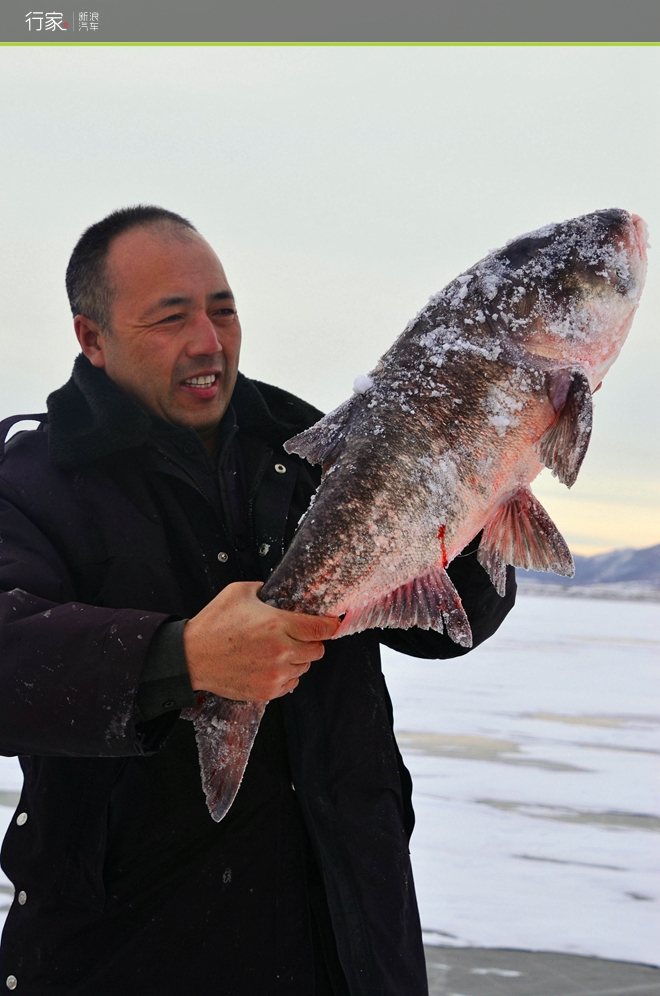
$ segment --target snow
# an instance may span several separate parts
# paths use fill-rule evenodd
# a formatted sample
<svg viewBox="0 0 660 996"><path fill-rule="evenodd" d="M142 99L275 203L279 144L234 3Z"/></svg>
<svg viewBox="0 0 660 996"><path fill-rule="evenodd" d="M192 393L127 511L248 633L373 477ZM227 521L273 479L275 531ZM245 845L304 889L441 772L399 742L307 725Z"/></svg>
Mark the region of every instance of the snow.
<svg viewBox="0 0 660 996"><path fill-rule="evenodd" d="M657 776L659 744L660 608L657 604L539 596L521 599L496 635L483 646L454 661L421 661L384 649L384 666L393 699L398 736L414 779L417 822L411 848L426 943L549 950L655 964L660 963L660 847L660 781ZM0 757L0 833L8 826L22 775L16 759ZM0 911L10 905L11 885L0 877Z"/></svg>
<svg viewBox="0 0 660 996"><path fill-rule="evenodd" d="M3 839L14 812L22 786L22 772L18 763L17 759L0 756L0 835ZM13 888L4 874L0 871L0 928L2 925L7 911L11 903L13 894Z"/></svg>
<svg viewBox="0 0 660 996"><path fill-rule="evenodd" d="M359 375L354 379L353 390L354 394L365 394L373 385L373 381L369 375Z"/></svg>
<svg viewBox="0 0 660 996"><path fill-rule="evenodd" d="M657 774L659 743L660 609L657 604L540 597L521 599L496 635L467 656L453 661L420 661L384 649L384 667L394 704L397 735L414 780L417 824L410 846L426 943L548 950L660 964L660 848L660 786Z"/></svg>

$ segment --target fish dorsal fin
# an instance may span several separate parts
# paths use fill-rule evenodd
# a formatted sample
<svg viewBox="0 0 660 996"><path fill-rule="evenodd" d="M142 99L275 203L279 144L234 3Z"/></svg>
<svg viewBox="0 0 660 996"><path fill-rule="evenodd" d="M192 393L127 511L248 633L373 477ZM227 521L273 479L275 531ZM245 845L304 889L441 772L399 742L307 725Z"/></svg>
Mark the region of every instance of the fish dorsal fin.
<svg viewBox="0 0 660 996"><path fill-rule="evenodd" d="M446 628L451 640L464 647L472 647L472 635L469 623L458 594L447 572L439 566L433 566L429 572L410 581L380 598L348 610L334 638L373 628L388 628L405 629L416 627L427 630L432 629L440 633Z"/></svg>
<svg viewBox="0 0 660 996"><path fill-rule="evenodd" d="M570 577L574 576L574 565L572 556L565 541L545 510L528 488L521 488L508 502L498 507L494 516L485 526L478 550L478 560L490 576L499 594L504 596L505 564L530 570L543 571L551 570L560 575Z"/></svg>
<svg viewBox="0 0 660 996"><path fill-rule="evenodd" d="M592 396L586 374L580 369L562 371L549 376L548 392L553 405L558 414L557 418L533 446L539 458L563 484L570 488L576 479L589 443L592 427Z"/></svg>
<svg viewBox="0 0 660 996"><path fill-rule="evenodd" d="M344 446L354 398L350 398L336 409L325 416L308 429L288 440L284 445L285 452L296 454L306 459L311 463L326 466L334 462Z"/></svg>

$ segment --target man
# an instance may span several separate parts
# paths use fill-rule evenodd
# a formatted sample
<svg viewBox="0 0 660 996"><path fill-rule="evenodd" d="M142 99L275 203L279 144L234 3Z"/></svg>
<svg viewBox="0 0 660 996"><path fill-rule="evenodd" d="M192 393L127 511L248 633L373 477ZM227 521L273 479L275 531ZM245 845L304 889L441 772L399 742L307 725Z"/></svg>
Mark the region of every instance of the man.
<svg viewBox="0 0 660 996"><path fill-rule="evenodd" d="M81 350L70 381L50 396L41 428L12 437L0 466L0 751L20 755L26 784L3 846L2 864L17 891L3 934L1 980L27 994L251 996L422 996L426 991L424 959L407 846L413 822L409 779L393 738L391 708L380 670L378 641L422 657L451 657L465 652L443 634L373 631L329 643L338 621L284 612L260 603L256 592L280 558L320 480L319 470L285 453L281 444L321 415L293 395L239 375L240 326L231 290L217 256L187 220L159 208L139 207L114 213L83 233L68 265L67 287ZM180 717L200 689L238 700L269 701L239 793L224 821L214 824L205 806L192 723ZM502 600L476 561L474 542L450 567L478 643L494 632L514 602L513 571Z"/></svg>

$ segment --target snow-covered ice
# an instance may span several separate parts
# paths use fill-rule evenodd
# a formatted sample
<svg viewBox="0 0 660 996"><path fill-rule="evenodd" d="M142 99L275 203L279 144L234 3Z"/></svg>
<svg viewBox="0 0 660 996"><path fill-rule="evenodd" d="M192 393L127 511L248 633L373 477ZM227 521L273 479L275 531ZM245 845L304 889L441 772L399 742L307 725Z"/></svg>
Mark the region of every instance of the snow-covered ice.
<svg viewBox="0 0 660 996"><path fill-rule="evenodd" d="M417 824L412 842L412 853L426 943L541 949L657 964L660 960L660 781L657 774L660 751L660 608L657 604L540 597L521 599L494 638L465 657L452 661L420 661L384 649L385 669L394 703L397 734L414 778ZM4 833L20 790L21 772L15 759L0 758L0 832ZM11 885L0 877L0 911L10 905Z"/></svg>
<svg viewBox="0 0 660 996"><path fill-rule="evenodd" d="M521 599L494 638L465 657L452 661L420 661L384 649L385 669L394 704L397 735L414 780L417 821L411 849L426 943L522 948L585 954L653 964L660 964L660 786L657 769L660 752L660 607L656 604L542 597Z"/></svg>
<svg viewBox="0 0 660 996"><path fill-rule="evenodd" d="M14 758L0 757L0 838L4 839L4 836L17 804L22 785L22 773L18 761ZM2 927L6 913L12 901L13 893L13 887L4 874L0 871L0 928Z"/></svg>

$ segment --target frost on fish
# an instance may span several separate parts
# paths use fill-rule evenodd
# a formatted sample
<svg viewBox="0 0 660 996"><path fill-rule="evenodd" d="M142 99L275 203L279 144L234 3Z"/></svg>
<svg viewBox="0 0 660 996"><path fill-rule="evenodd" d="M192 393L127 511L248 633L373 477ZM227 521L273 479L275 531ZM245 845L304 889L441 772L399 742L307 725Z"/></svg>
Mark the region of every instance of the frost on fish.
<svg viewBox="0 0 660 996"><path fill-rule="evenodd" d="M374 627L444 629L463 648L473 643L469 623L446 568L474 537L482 533L477 556L501 596L505 593L506 564L573 575L573 559L563 538L528 486L545 466L569 487L574 483L588 447L592 423L592 395L615 360L629 330L644 283L647 239L643 220L615 208L590 214L527 234L494 251L431 298L369 374L355 380L353 396L306 431L291 439L284 448L324 467L321 484L285 556L258 594L265 602L284 609L343 617L336 638ZM228 763L229 783L235 791L238 765ZM202 720L197 737L203 754L205 732ZM261 705L246 717L255 727ZM231 791L220 791L225 805Z"/></svg>
<svg viewBox="0 0 660 996"><path fill-rule="evenodd" d="M363 394L373 386L373 382L368 375L360 375L354 379L353 392L357 394Z"/></svg>
<svg viewBox="0 0 660 996"><path fill-rule="evenodd" d="M307 430L291 439L285 444L285 448L288 453L294 453L306 459L313 464L330 465L342 449L349 428L354 398L350 398L331 413L324 417Z"/></svg>
<svg viewBox="0 0 660 996"><path fill-rule="evenodd" d="M217 696L211 693L201 693L196 706L182 711L181 717L193 721L198 749L203 788L210 814L216 822L221 821L230 808L239 789L265 707L265 703L235 701Z"/></svg>

